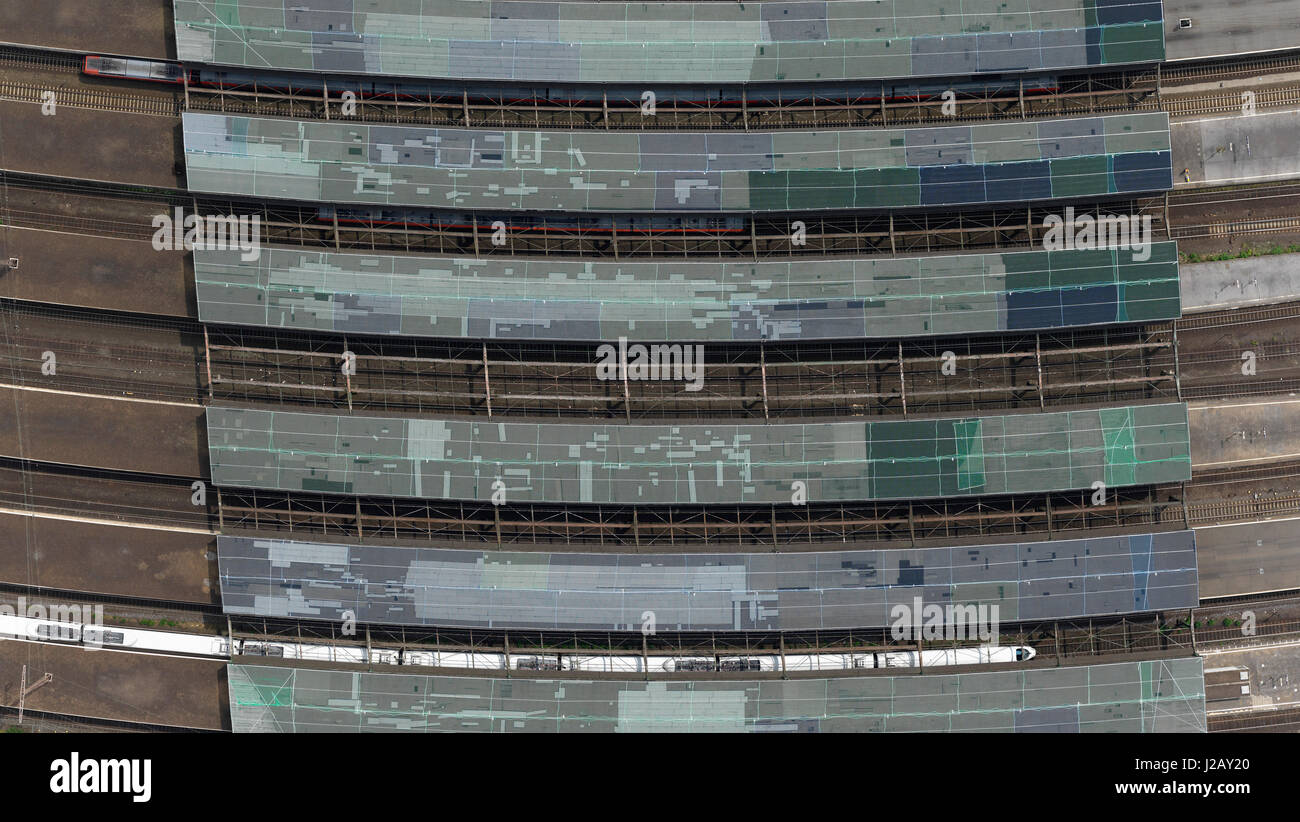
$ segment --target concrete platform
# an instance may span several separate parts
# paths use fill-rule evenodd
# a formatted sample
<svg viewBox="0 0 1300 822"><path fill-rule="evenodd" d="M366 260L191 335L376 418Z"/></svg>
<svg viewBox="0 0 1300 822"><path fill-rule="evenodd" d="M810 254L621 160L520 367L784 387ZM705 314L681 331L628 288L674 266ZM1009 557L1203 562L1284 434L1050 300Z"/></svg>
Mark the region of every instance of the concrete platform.
<svg viewBox="0 0 1300 822"><path fill-rule="evenodd" d="M1284 302L1300 299L1300 254L1281 254L1271 256L1243 258L1228 261L1184 264L1180 268L1180 284L1182 307L1184 313Z"/></svg>
<svg viewBox="0 0 1300 822"><path fill-rule="evenodd" d="M40 105L32 103L0 102L0 168L13 171L169 188L183 188L182 179L175 173L177 162L183 159L183 137L179 120L171 117L117 113L61 106L53 116L43 116Z"/></svg>
<svg viewBox="0 0 1300 822"><path fill-rule="evenodd" d="M77 646L63 646L14 641L0 642L0 704L16 707L22 667L27 664L29 678L39 678L46 673L53 674L53 681L27 696L25 707L32 710L185 727L196 727L220 730L229 726L225 662L130 653L107 650L89 651Z"/></svg>
<svg viewBox="0 0 1300 822"><path fill-rule="evenodd" d="M1300 517L1196 528L1197 560L1201 598L1206 599L1287 590L1300 589Z"/></svg>
<svg viewBox="0 0 1300 822"><path fill-rule="evenodd" d="M1300 48L1300 0L1164 0L1166 58L1172 61ZM1179 18L1192 18L1191 29L1178 29Z"/></svg>
<svg viewBox="0 0 1300 822"><path fill-rule="evenodd" d="M1252 402L1237 400L1189 403L1189 428L1194 471L1300 458L1300 397Z"/></svg>
<svg viewBox="0 0 1300 822"><path fill-rule="evenodd" d="M1237 682L1248 686L1249 694L1241 694L1239 686L1233 700L1207 698L1216 694L1207 691L1206 711L1269 709L1294 706L1300 699L1300 644L1292 643L1274 647L1246 647L1225 651L1204 653L1204 667L1207 673L1207 681L1219 680L1218 676L1210 676L1208 672L1225 669L1243 669L1247 679L1240 679L1241 671L1232 672ZM1218 695L1226 695L1226 688Z"/></svg>
<svg viewBox="0 0 1300 822"><path fill-rule="evenodd" d="M0 581L58 589L209 604L218 604L215 536L133 527L98 524L0 513Z"/></svg>
<svg viewBox="0 0 1300 822"><path fill-rule="evenodd" d="M4 233L3 248L6 258L17 257L20 262L17 271L0 266L0 296L24 300L193 318L197 313L191 255L174 252L157 252L146 242L31 229L12 228Z"/></svg>
<svg viewBox="0 0 1300 822"><path fill-rule="evenodd" d="M0 41L19 44L42 46L83 52L174 59L176 52L173 34L173 0L41 0L37 3L13 2L0 4Z"/></svg>
<svg viewBox="0 0 1300 822"><path fill-rule="evenodd" d="M1300 110L1261 111L1251 116L1231 115L1171 122L1172 163L1175 188L1187 188L1199 185L1221 185L1230 183L1266 182L1300 177Z"/></svg>
<svg viewBox="0 0 1300 822"><path fill-rule="evenodd" d="M203 409L198 406L163 405L69 394L0 388L0 455L51 462L187 477L207 476L206 438Z"/></svg>

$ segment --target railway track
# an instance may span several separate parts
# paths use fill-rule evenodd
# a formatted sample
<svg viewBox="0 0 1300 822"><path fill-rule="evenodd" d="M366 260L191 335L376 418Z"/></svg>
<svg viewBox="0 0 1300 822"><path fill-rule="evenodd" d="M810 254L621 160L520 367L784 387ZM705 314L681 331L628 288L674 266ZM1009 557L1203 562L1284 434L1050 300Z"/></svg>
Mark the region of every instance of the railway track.
<svg viewBox="0 0 1300 822"><path fill-rule="evenodd" d="M959 506L932 500L916 501L911 504L823 506L804 512L764 509L709 508L634 509L627 507L560 506L496 511L468 503L344 498L223 488L221 510L225 533L240 529L263 534L302 534L304 538L375 538L440 543L449 541L488 544L519 549L529 546L581 545L583 550L685 550L687 546L732 546L776 550L861 542L952 539L1002 537L1013 539L1028 535L1078 536L1101 528L1140 528L1197 526L1300 515L1300 494L1281 494L1262 499L1179 503L1180 489L1162 488L1130 495L1112 505L1090 507L1075 498L1047 495L1014 499L987 499L976 505Z"/></svg>
<svg viewBox="0 0 1300 822"><path fill-rule="evenodd" d="M1154 83L1138 84L1110 76L1070 80L1062 90L987 94L960 92L956 100L958 114L944 114L942 100L902 100L871 97L792 96L772 102L744 97L698 102L664 101L652 116L645 116L638 105L623 100L518 102L482 94L431 94L425 99L398 100L369 97L357 99L353 118L360 122L445 127L639 131L676 130L782 130L806 128L874 128L1002 121L1038 117L1062 117L1159 110ZM252 86L216 89L190 86L187 105L191 111L315 120L343 119L343 86L331 86L328 101L321 92L269 93Z"/></svg>
<svg viewBox="0 0 1300 822"><path fill-rule="evenodd" d="M173 96L145 95L94 88L67 86L46 86L0 80L0 100L38 104L45 102L47 94L53 92L55 102L60 106L117 113L174 117L179 117L183 110L183 100Z"/></svg>
<svg viewBox="0 0 1300 822"><path fill-rule="evenodd" d="M82 67L82 58L78 55L67 52L28 46L8 45L0 45L0 65L18 68L32 68L61 73L79 73Z"/></svg>
<svg viewBox="0 0 1300 822"><path fill-rule="evenodd" d="M330 409L620 419L688 418L698 416L756 419L1045 408L1084 402L1123 402L1176 398L1175 357L1168 326L1140 327L899 342L850 341L826 343L724 343L705 345L704 390L692 393L679 383L604 381L596 372L596 343L568 344L419 340L287 334L272 330L209 327L185 319L160 322L146 316L0 300L0 328L10 342L0 352L0 383L171 402L256 402ZM338 366L345 349L356 355L357 374L345 377ZM55 377L41 372L44 352L53 351L60 365ZM957 374L943 373L949 354L956 358Z"/></svg>
<svg viewBox="0 0 1300 822"><path fill-rule="evenodd" d="M829 652L866 649L893 650L916 649L915 641L895 639L888 628L772 631L661 631L647 638L637 632L475 629L372 624L367 626L372 646L397 648L432 647L442 650L503 650L508 647L616 652L643 648L681 653L710 649L731 652L779 650ZM358 643L358 637L342 635L338 623L304 618L223 615L220 606L177 603L125 596L96 596L0 584L0 600L16 603L18 595L47 606L103 602L105 625L158 627L190 633L201 623L201 633L242 638ZM1016 621L1003 623L1001 633L1015 644L1035 643L1054 652L1059 642L1063 654L1076 655L1083 647L1090 656L1117 647L1107 638L1113 633L1128 637L1119 649L1126 653L1190 648L1189 618L1202 625L1210 612L1216 617L1231 611L1219 605L1211 609L1158 613L1050 621ZM1287 595L1255 596L1249 604L1259 610L1260 636L1276 636L1294 628L1286 614L1295 601ZM937 649L964 646L964 642L926 642L924 648ZM151 616L155 622L140 621L141 613ZM1198 628L1198 642L1207 629Z"/></svg>
<svg viewBox="0 0 1300 822"><path fill-rule="evenodd" d="M776 100L749 100L742 85L736 97L689 102L667 101L651 116L643 116L638 102L604 99L597 101L492 98L491 93L467 87L457 93L430 90L425 99L380 99L363 97L355 101L355 121L444 127L593 129L642 131L679 129L732 130L909 126L1165 110L1173 116L1192 116L1232 111L1240 105L1240 96L1227 93L1176 94L1178 85L1256 75L1265 83L1268 75L1295 71L1297 58L1285 56L1244 60L1219 60L1196 66L1062 76L1055 90L1024 89L990 94L961 92L956 115L944 114L942 99L907 100L806 95ZM49 84L11 83L0 86L0 99L39 103L43 94L53 90L62 104L105 111L177 117L183 110L302 119L342 119L344 83L341 79L328 96L316 90L249 85L215 88L193 85L183 90L135 89L122 93ZM68 73L79 70L79 56L26 47L0 47L0 67ZM1273 108L1300 103L1300 87L1258 89L1257 107ZM116 86L132 88L132 82L108 81Z"/></svg>
<svg viewBox="0 0 1300 822"><path fill-rule="evenodd" d="M1300 231L1300 218L1286 217L1243 220L1222 221L1193 225L1182 225L1171 228L1172 239L1229 238L1245 235L1254 235L1284 233L1295 233Z"/></svg>
<svg viewBox="0 0 1300 822"><path fill-rule="evenodd" d="M1057 664L1088 658L1138 654L1185 654L1294 640L1300 633L1300 599L1294 591L1223 598L1186 610L1059 620L1003 623L1001 633L1009 644L1031 644L1040 651L1040 663ZM785 631L660 632L647 639L636 632L525 630L372 625L367 625L366 641L374 647L493 651L514 650L609 652L650 650L684 654L701 652L759 653L811 651L826 652L914 649L914 643L895 640L887 628ZM20 597L47 605L105 603L104 620L107 625L141 626L253 639L358 643L358 638L340 636L337 623L299 618L266 618L223 614L219 605L115 595L90 595L78 592L0 583L0 601L18 603ZM1243 609L1253 611L1254 633L1244 636L1240 624ZM926 649L957 647L963 643L926 642Z"/></svg>
<svg viewBox="0 0 1300 822"><path fill-rule="evenodd" d="M740 215L737 225L675 230L652 228L614 217L609 227L591 228L551 222L545 217L524 224L517 215L483 215L466 224L456 218L438 226L357 221L338 223L320 216L319 205L263 202L193 195L179 189L158 189L1 171L0 180L10 191L10 206L0 212L0 221L13 226L123 239L151 240L153 213L180 206L206 214L261 214L264 242L273 245L323 250L482 256L575 256L612 259L700 257L764 260L808 256L876 256L1040 249L1044 220L1058 209L1048 206L949 213L839 214ZM1264 235L1300 231L1300 215L1205 223L1193 210L1214 206L1290 208L1300 197L1300 183L1234 185L1170 193L1167 209L1163 198L1143 198L1080 207L1077 212L1151 216L1155 239ZM489 245L487 225L500 216L509 226L505 246ZM806 223L806 244L793 246L789 232L793 220ZM15 193L35 192L20 205Z"/></svg>
<svg viewBox="0 0 1300 822"><path fill-rule="evenodd" d="M646 639L635 632L527 631L370 625L367 634L372 647L398 649L430 649L492 653L642 653L705 654L837 653L917 649L916 643L894 639L888 629L658 633ZM1033 646L1039 654L1027 667L1090 664L1126 657L1190 656L1211 646L1228 642L1246 647L1274 642L1279 638L1296 636L1300 623L1290 616L1299 606L1293 598L1274 596L1249 603L1256 613L1255 636L1243 637L1239 625L1221 629L1203 628L1212 616L1219 620L1230 614L1239 619L1241 612L1221 607L1040 622L1011 622L1000 625L1000 641L1004 644ZM256 641L338 642L338 625L310 620L244 616L231 618L235 636ZM962 647L970 642L925 642L923 647L930 650ZM1207 638L1220 632L1231 636L1221 641Z"/></svg>
<svg viewBox="0 0 1300 822"><path fill-rule="evenodd" d="M1274 709L1265 708L1239 712L1217 712L1211 711L1207 713L1208 731L1212 733L1259 733L1263 732L1284 733L1294 733L1300 730L1300 708L1291 707Z"/></svg>
<svg viewBox="0 0 1300 822"><path fill-rule="evenodd" d="M727 550L727 545L753 550L822 550L816 546L922 543L927 540L948 541L969 537L1017 539L1022 536L1069 534L1115 527L1150 529L1256 518L1262 503L1227 508L1245 494L1196 475L1187 486L1121 488L1102 505L1092 505L1088 491L998 497L804 505L669 506L528 504L497 507L477 501L398 499L226 487L208 490L204 506L191 503L192 484L208 478L157 475L3 458L0 462L0 506L10 511L186 530L197 534L247 532L331 539L366 537L433 543L481 543L525 549L529 546L582 545L582 550L659 551ZM1279 495L1267 513L1290 514L1300 505L1295 495Z"/></svg>
<svg viewBox="0 0 1300 822"><path fill-rule="evenodd" d="M1300 70L1300 55L1294 53L1231 60L1211 59L1188 63L1162 64L1161 70L1164 81L1177 84L1205 82L1232 79L1252 75L1286 73Z"/></svg>
<svg viewBox="0 0 1300 822"><path fill-rule="evenodd" d="M1300 318L1300 303L1211 312L1161 324L955 338L809 343L718 342L705 345L704 390L693 392L673 382L599 380L597 344L451 340L288 333L270 329L205 326L193 321L0 299L0 327L10 342L0 353L0 383L179 403L244 402L347 411L632 420L710 418L765 420L816 417L1039 410L1083 404L1258 396L1293 391L1300 376L1300 341L1287 340L1284 323ZM1243 345L1258 354L1258 374L1243 379L1238 352ZM41 373L45 351L54 351L61 368L55 377ZM345 377L339 367L345 349L356 356L357 374ZM955 375L943 373L950 352L957 367Z"/></svg>
<svg viewBox="0 0 1300 822"><path fill-rule="evenodd" d="M1240 93L1157 94L1154 86L1030 95L963 96L956 99L960 114L944 115L942 101L867 103L807 97L771 105L748 104L666 105L650 118L631 107L594 104L513 107L509 101L468 103L457 97L428 102L369 99L359 103L352 120L363 123L473 128L654 131L659 130L766 130L910 127L1157 111L1167 111L1172 118L1236 112L1241 106ZM118 113L179 117L184 111L325 121L343 119L341 88L327 100L320 94L278 94L252 90L190 88L188 92L121 92L52 84L0 83L0 99L38 104L51 91L61 105ZM1259 88L1256 93L1256 108L1271 109L1300 105L1300 86Z"/></svg>
<svg viewBox="0 0 1300 822"><path fill-rule="evenodd" d="M180 189L161 189L0 170L0 185L7 187L11 205L0 218L13 226L67 232L70 225L69 214L98 221L87 225L107 228L107 236L148 241L155 234L151 219L160 210L182 207L203 215L259 214L263 241L267 245L370 252L487 256L578 256L613 259L702 257L756 260L808 256L864 256L918 253L953 253L964 250L1020 250L1040 247L1044 220L1059 209L1050 206L1001 208L974 212L746 214L704 225L653 226L645 216L612 215L583 223L547 215L431 213L427 224L395 224L382 218L364 219L356 213L337 222L321 213L319 204L284 203L192 194ZM1080 206L1077 214L1151 215L1156 239L1163 233L1163 199L1154 197ZM505 245L491 245L489 227L498 217L507 223ZM796 219L805 222L804 242L796 246L789 231Z"/></svg>
<svg viewBox="0 0 1300 822"><path fill-rule="evenodd" d="M14 706L0 706L0 716L6 717L0 724L9 728L20 728L39 733L79 733L96 732L119 733L227 733L227 730L167 725L127 720L85 716L36 710L29 707L24 709L22 726L17 725L18 708Z"/></svg>
<svg viewBox="0 0 1300 822"><path fill-rule="evenodd" d="M1180 333L1190 331L1226 328L1274 320L1287 320L1300 318L1300 302L1293 302L1257 307L1250 307L1206 312L1180 317L1174 324Z"/></svg>
<svg viewBox="0 0 1300 822"><path fill-rule="evenodd" d="M1170 96L1163 97L1160 108L1169 113L1170 117L1186 117L1225 113L1241 113L1242 97L1240 90L1225 93ZM1263 87L1255 90L1257 109L1273 109L1300 106L1300 84L1281 87Z"/></svg>
<svg viewBox="0 0 1300 822"><path fill-rule="evenodd" d="M1300 194L1300 182L1290 181L1276 181L1259 183L1236 183L1198 188L1183 188L1168 192L1169 205L1172 210L1191 207L1213 205L1238 205L1245 199L1256 203L1272 199L1291 199Z"/></svg>
<svg viewBox="0 0 1300 822"><path fill-rule="evenodd" d="M1102 528L1178 528L1300 514L1300 493L1285 489L1300 479L1300 463L1281 463L1197 472L1186 485L1121 489L1101 507L1092 505L1087 492L1060 493L960 500L936 499L899 502L765 506L506 505L499 508L481 502L367 498L331 494L222 488L209 496L208 524L215 530L319 539L377 538L424 543L480 543L525 550L530 546L581 545L583 550L654 551L722 550L731 545L746 550L815 550L828 545L868 547L878 543L905 544L976 538L1018 539L1023 536L1076 535ZM131 488L118 486L115 501L130 505ZM35 487L49 481L42 472L28 480Z"/></svg>
<svg viewBox="0 0 1300 822"><path fill-rule="evenodd" d="M215 499L200 507L191 503L192 485L196 478L111 470L40 462L12 457L0 457L0 507L20 511L171 528L185 528L208 532L219 518Z"/></svg>
<svg viewBox="0 0 1300 822"><path fill-rule="evenodd" d="M973 339L876 343L777 346L745 344L707 346L702 390L694 393L675 383L613 383L597 378L595 345L386 344L383 340L271 337L218 330L209 350L213 401L290 403L337 409L480 415L579 417L631 420L692 417L766 419L835 415L846 416L1020 408L1034 410L1082 401L1111 402L1176 396L1173 353L1168 333L1110 332L1014 336L983 344ZM356 356L357 374L344 378L338 367L345 346ZM944 353L954 353L958 374L943 375Z"/></svg>

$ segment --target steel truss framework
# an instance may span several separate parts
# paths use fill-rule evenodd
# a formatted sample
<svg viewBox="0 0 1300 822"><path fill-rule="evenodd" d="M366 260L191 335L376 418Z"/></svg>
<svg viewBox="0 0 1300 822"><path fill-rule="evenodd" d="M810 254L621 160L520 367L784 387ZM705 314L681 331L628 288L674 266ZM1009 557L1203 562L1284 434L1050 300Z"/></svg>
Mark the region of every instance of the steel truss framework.
<svg viewBox="0 0 1300 822"><path fill-rule="evenodd" d="M459 651L508 654L539 653L708 655L723 658L749 654L822 653L929 650L972 646L975 641L896 639L889 628L792 631L768 631L624 632L509 630L485 628L420 628L374 625L359 626L355 634L344 634L340 623L231 615L228 623L234 636L241 639L349 645L365 644L368 648ZM1120 655L1187 656L1203 646L1241 641L1241 627L1220 617L1241 611L1215 605L1185 610L1062 620L1001 623L998 641L1001 645L1030 646L1039 651L1037 664L1079 664L1089 658ZM1288 637L1300 632L1300 621L1280 613L1257 622L1257 637ZM1256 605L1292 604L1296 600L1278 600Z"/></svg>
<svg viewBox="0 0 1300 822"><path fill-rule="evenodd" d="M491 241L493 216L473 217L469 223L428 227L352 218L350 223L335 225L310 208L273 207L263 203L253 207L263 213L264 239L275 244L319 248L480 256L497 255L575 255L612 258L701 257L764 259L808 255L934 254L962 250L1035 248L1041 242L1044 218L1059 211L1057 207L1032 207L975 212L951 211L916 214L760 215L740 218L741 227L635 228L616 221L614 227L574 226L540 216L521 227L517 219L508 220L504 244L496 247ZM1075 206L1077 215L1150 215L1155 235L1167 234L1162 197ZM804 224L801 246L795 244L791 228L796 221ZM200 204L200 213L249 213L216 209Z"/></svg>
<svg viewBox="0 0 1300 822"><path fill-rule="evenodd" d="M625 130L734 130L843 127L864 128L1084 115L1160 109L1161 81L1159 68L1137 68L1123 71L1069 73L1058 78L1056 88L1040 88L1019 78L1013 91L1004 84L990 84L981 89L956 91L956 115L944 114L944 101L935 93L898 96L891 93L891 84L863 85L852 96L832 86L825 91L777 92L777 100L751 100L747 86L724 87L718 94L666 93L652 115L644 114L639 92L610 95L606 90L599 100L550 99L543 96L521 100L481 84L465 84L454 90L445 83L401 95L379 96L364 92L375 80L329 76L324 91L283 77L269 78L268 83L232 82L216 88L189 84L185 91L186 110L242 115L473 128L537 128Z"/></svg>
<svg viewBox="0 0 1300 822"><path fill-rule="evenodd" d="M814 343L712 343L702 346L705 362L701 391L688 391L683 381L601 380L597 370L597 344L438 341L392 337L359 337L325 333L306 334L255 328L209 327L210 384L213 401L268 402L366 410L496 416L583 417L618 419L675 418L696 419L885 415L1001 409L1045 409L1050 406L1174 399L1177 393L1172 325L1167 324L1044 333L1011 333L979 337ZM344 350L356 355L356 375L343 374L339 365Z"/></svg>
<svg viewBox="0 0 1300 822"><path fill-rule="evenodd" d="M955 544L959 539L990 538L1019 541L1022 536L1052 537L1118 527L1150 531L1300 513L1300 494L1240 494L1240 484L1300 477L1300 460L1195 472L1191 483L1112 489L1102 504L1094 505L1089 491L874 503L789 505L707 506L491 505L487 503L388 499L248 489L218 488L218 523L222 533L317 538L404 540L453 546L458 543L491 544L525 551L531 544L547 550L555 544L579 544L587 551L606 545L623 553L640 547L659 552L666 550L751 551L764 545L776 550L824 550L832 543L846 550L926 544Z"/></svg>
<svg viewBox="0 0 1300 822"><path fill-rule="evenodd" d="M917 545L919 541L988 537L1049 536L1108 527L1153 528L1189 525L1181 485L1112 489L1104 504L1093 504L1092 491L901 502L787 505L654 506L521 504L496 506L475 502L389 499L312 493L226 488L219 489L221 532L234 535L240 532L488 544L504 547L572 545L671 550L678 547L707 545L709 550L769 546L775 550L822 549L830 542L854 548L880 542Z"/></svg>
<svg viewBox="0 0 1300 822"><path fill-rule="evenodd" d="M553 653L714 656L720 659L751 654L822 653L928 650L970 646L973 641L896 639L889 628L867 629L788 631L661 631L648 635L639 632L514 630L366 625L345 636L339 623L230 615L228 625L231 635L241 639L353 645L364 643L367 648L492 653L507 655ZM1193 609L1065 620L1008 622L1000 625L999 644L1034 647L1039 653L1033 665L1086 664L1089 658L1134 655L1146 657L1194 655L1201 647L1241 643L1240 607L1218 603ZM1263 615L1256 624L1256 641L1275 641L1300 634L1300 623L1289 608L1298 601L1286 593L1277 596L1243 598Z"/></svg>
<svg viewBox="0 0 1300 822"><path fill-rule="evenodd" d="M1300 493L1251 493L1252 483L1300 478L1300 461L1197 472L1188 486L1135 487L1110 496L1104 506L1093 506L1080 493L869 505L661 507L525 506L498 509L484 505L224 489L210 491L206 506L191 505L192 478L170 477L5 459L0 466L0 499L17 509L121 521L218 528L230 534L351 540L359 537L447 546L496 544L514 550L543 549L573 541L592 551L604 546L624 553L642 546L649 551L751 551L763 546L780 551L891 548L930 543L949 544L964 538L1004 538L1103 535L1116 526L1155 530L1300 514Z"/></svg>
<svg viewBox="0 0 1300 822"><path fill-rule="evenodd" d="M858 211L843 213L772 213L736 215L727 218L620 215L560 219L556 215L431 213L399 215L348 210L344 218L320 204L292 204L223 197L197 196L183 192L107 183L93 183L24 173L0 172L0 180L5 186L78 196L119 198L148 201L202 215L260 215L263 244L321 249L472 256L578 256L619 259L627 258L698 257L748 259L948 253L966 250L1035 250L1041 247L1044 220L1050 215L1060 216L1061 206L1054 204L994 209L917 211L904 213ZM1167 197L1074 202L1076 215L1151 216L1154 236L1169 238ZM17 226L69 229L68 216L9 213L9 219ZM110 236L148 241L157 230L149 224L115 225ZM492 223L500 219L507 227L502 245L494 245ZM803 231L795 234L795 222L804 223ZM104 233L89 225L88 233Z"/></svg>

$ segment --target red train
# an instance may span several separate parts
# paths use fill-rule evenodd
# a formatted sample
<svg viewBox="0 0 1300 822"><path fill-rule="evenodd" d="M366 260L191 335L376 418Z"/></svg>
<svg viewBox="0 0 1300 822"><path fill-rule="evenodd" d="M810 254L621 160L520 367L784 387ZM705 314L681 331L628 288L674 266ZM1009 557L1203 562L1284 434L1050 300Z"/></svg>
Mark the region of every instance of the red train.
<svg viewBox="0 0 1300 822"><path fill-rule="evenodd" d="M126 59L98 56L88 56L84 58L83 73L96 76L115 77L174 84L183 84L184 67L176 63L138 59Z"/></svg>

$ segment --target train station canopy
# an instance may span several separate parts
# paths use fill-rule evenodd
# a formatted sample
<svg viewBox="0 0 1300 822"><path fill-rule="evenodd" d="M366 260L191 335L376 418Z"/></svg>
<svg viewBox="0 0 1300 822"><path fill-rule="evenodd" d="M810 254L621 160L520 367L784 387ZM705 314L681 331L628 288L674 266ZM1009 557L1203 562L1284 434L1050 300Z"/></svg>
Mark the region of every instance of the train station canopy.
<svg viewBox="0 0 1300 822"><path fill-rule="evenodd" d="M1168 114L1161 112L925 128L760 132L692 132L516 131L376 125L190 113L183 114L187 183L191 192L299 201L443 209L664 213L886 209L1007 203L1157 192L1173 185Z"/></svg>
<svg viewBox="0 0 1300 822"><path fill-rule="evenodd" d="M946 3L939 0L690 2L621 3L496 0L308 0L284 4L253 0L174 0L174 22L179 59L185 62L341 74L539 82L658 83L733 83L967 76L986 72L1009 73L1157 62L1164 59L1163 8L1159 0L1016 0L994 4Z"/></svg>
<svg viewBox="0 0 1300 822"><path fill-rule="evenodd" d="M440 627L630 631L639 629L646 611L653 612L658 629L676 631L849 629L891 626L893 605L996 605L1000 622L1046 620L1191 608L1199 605L1194 532L1174 532L974 546L818 552L700 554L533 552L322 543L219 535L218 554L223 610L230 614L343 621L346 610L360 623Z"/></svg>
<svg viewBox="0 0 1300 822"><path fill-rule="evenodd" d="M1202 659L1192 658L972 673L802 679L651 681L552 679L515 675L505 678L335 671L235 664L228 666L229 702L234 733L515 732L986 732L1185 733L1206 731L1205 691Z"/></svg>
<svg viewBox="0 0 1300 822"><path fill-rule="evenodd" d="M215 485L359 495L488 501L498 489L507 503L698 504L762 503L791 504L794 482L804 482L808 503L1031 493L1091 488L1098 481L1110 488L1189 480L1191 472L1186 404L1167 404L953 419L904 419L796 424L573 424L346 416L209 406L206 416L212 479Z"/></svg>
<svg viewBox="0 0 1300 822"><path fill-rule="evenodd" d="M1118 248L868 259L800 259L796 261L640 261L379 255L265 248L257 260L244 261L239 250L195 249L194 264L199 315L202 322L345 333L504 340L598 341L619 339L715 342L753 340L786 341L971 334L1177 319L1181 315L1177 243L1153 243L1146 253Z"/></svg>

